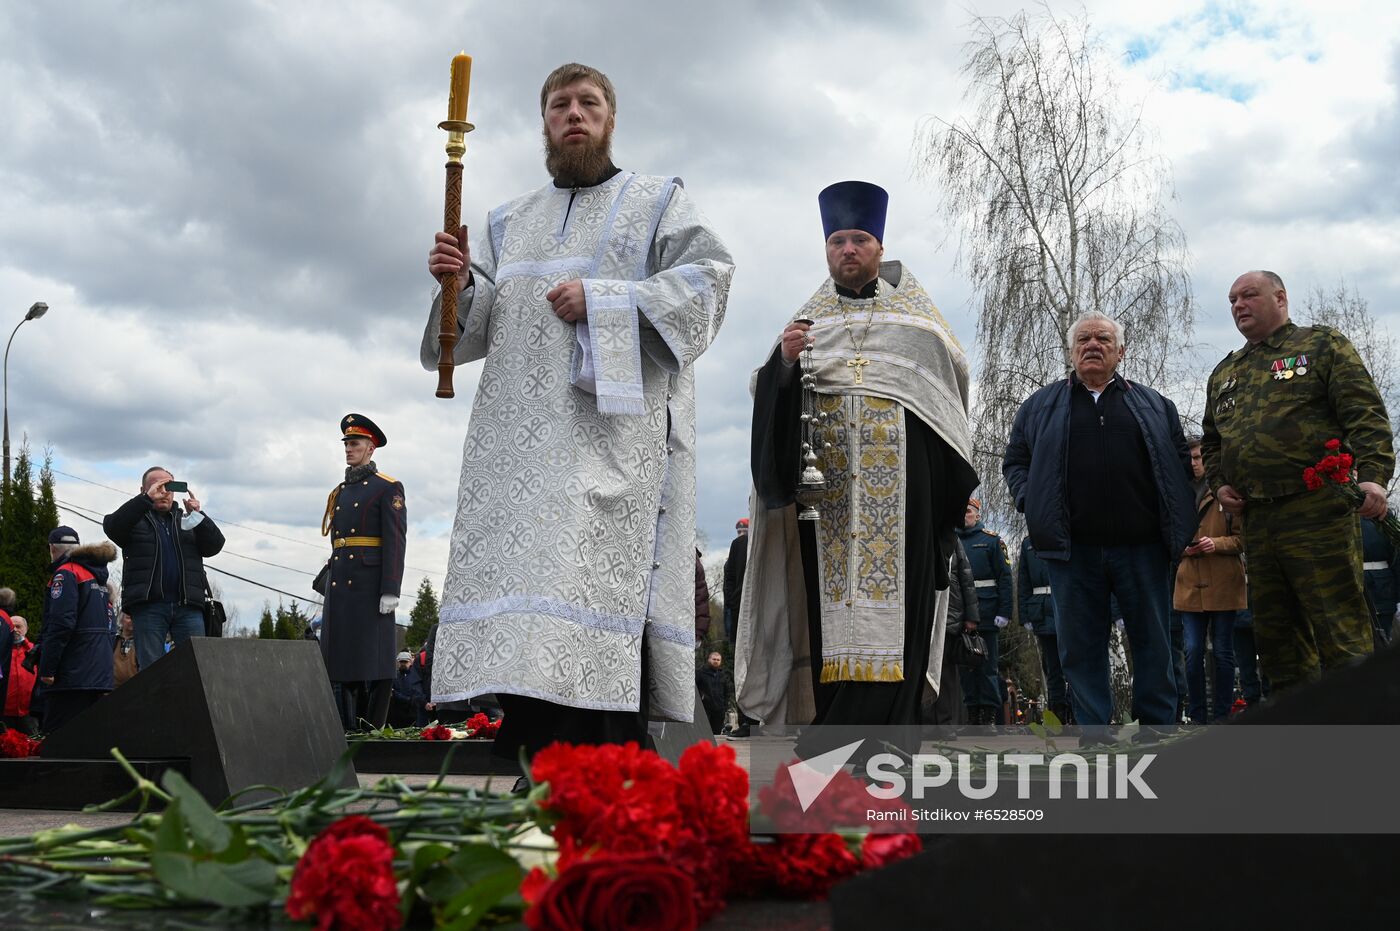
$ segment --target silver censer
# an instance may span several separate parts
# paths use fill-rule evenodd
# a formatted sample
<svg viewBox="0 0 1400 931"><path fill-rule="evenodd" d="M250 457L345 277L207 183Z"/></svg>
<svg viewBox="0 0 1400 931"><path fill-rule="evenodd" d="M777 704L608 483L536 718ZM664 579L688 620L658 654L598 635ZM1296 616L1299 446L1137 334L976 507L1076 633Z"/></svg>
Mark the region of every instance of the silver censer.
<svg viewBox="0 0 1400 931"><path fill-rule="evenodd" d="M821 516L817 507L826 488L826 479L819 466L820 461L814 447L819 442L818 432L826 419L826 414L818 409L815 390L816 380L812 358L812 342L809 338L800 357L802 396L802 412L800 416L802 425L801 466L796 492L796 500L800 506L798 520L818 521ZM810 325L814 322L810 320L798 320Z"/></svg>

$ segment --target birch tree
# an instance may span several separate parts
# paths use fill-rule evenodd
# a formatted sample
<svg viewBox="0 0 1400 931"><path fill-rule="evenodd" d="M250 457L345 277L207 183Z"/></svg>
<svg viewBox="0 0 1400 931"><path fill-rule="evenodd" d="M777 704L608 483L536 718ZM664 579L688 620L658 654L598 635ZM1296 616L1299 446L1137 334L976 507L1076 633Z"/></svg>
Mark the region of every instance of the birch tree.
<svg viewBox="0 0 1400 931"><path fill-rule="evenodd" d="M994 524L1013 531L1021 526L1000 476L1000 464L1016 409L1033 391L1069 372L1066 338L1070 324L1083 312L1097 309L1124 324L1128 351L1122 374L1165 391L1182 376L1193 313L1185 237L1166 209L1173 196L1169 166L1155 151L1153 134L1142 120L1140 105L1124 104L1115 67L1084 17L1060 18L1043 8L1038 13L974 19L972 39L965 45L966 115L950 121L933 117L922 125L914 152L923 175L942 188L944 211L959 232L959 265L970 277L978 307L976 392L973 417L974 463L982 480L983 512Z"/></svg>

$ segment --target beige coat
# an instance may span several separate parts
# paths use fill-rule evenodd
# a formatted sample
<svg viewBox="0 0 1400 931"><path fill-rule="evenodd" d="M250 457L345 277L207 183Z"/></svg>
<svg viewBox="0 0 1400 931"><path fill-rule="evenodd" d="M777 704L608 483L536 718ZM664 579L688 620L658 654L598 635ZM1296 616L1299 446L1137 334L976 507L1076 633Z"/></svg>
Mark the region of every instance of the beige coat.
<svg viewBox="0 0 1400 931"><path fill-rule="evenodd" d="M1207 492L1201 506L1207 509L1199 524L1196 539L1208 537L1214 540L1216 548L1213 553L1182 557L1177 571L1173 603L1176 610L1190 612L1243 610L1247 605L1247 592L1244 566L1241 560L1243 517L1227 517L1211 493Z"/></svg>

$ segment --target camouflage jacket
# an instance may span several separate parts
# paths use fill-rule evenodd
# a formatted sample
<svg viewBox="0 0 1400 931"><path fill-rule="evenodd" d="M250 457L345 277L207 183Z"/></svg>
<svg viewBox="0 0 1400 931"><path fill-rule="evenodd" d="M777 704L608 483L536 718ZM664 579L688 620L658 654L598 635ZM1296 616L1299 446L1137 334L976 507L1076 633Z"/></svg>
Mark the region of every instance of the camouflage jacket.
<svg viewBox="0 0 1400 931"><path fill-rule="evenodd" d="M1229 484L1247 499L1276 497L1306 491L1302 471L1326 455L1325 442L1337 437L1354 456L1359 480L1387 484L1395 467L1391 428L1383 400L1357 351L1345 335L1326 325L1300 327L1290 321L1263 341L1234 351L1217 365L1208 382L1202 449L1206 472L1212 491Z"/></svg>

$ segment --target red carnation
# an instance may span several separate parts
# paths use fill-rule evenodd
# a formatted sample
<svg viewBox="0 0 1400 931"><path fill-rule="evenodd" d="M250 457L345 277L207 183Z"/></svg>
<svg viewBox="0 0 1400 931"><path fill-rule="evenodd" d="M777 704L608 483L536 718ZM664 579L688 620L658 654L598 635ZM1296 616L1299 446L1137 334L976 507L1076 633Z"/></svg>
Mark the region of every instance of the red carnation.
<svg viewBox="0 0 1400 931"><path fill-rule="evenodd" d="M524 918L531 929L556 931L689 931L698 927L692 879L674 866L653 857L604 855L576 862L564 869L554 882L542 886L535 870L522 886L522 896L532 903Z"/></svg>
<svg viewBox="0 0 1400 931"><path fill-rule="evenodd" d="M402 923L397 886L393 870L394 851L387 831L364 816L352 815L335 822L314 839L296 865L284 910L290 917L299 921L315 919L318 931L375 931L399 928Z"/></svg>
<svg viewBox="0 0 1400 931"><path fill-rule="evenodd" d="M425 740L452 740L452 732L450 728L444 725L434 725L424 728L421 732L421 738Z"/></svg>
<svg viewBox="0 0 1400 931"><path fill-rule="evenodd" d="M755 860L746 866L755 872L760 882L777 894L799 898L823 898L835 884L857 873L862 865L842 838L834 834L779 834L771 844L753 846Z"/></svg>
<svg viewBox="0 0 1400 931"><path fill-rule="evenodd" d="M494 737L500 728L500 720L492 721L485 713L477 713L467 720L465 727L472 738L481 738Z"/></svg>
<svg viewBox="0 0 1400 931"><path fill-rule="evenodd" d="M1327 450L1332 451L1338 451L1341 447L1341 440L1334 438L1328 440L1324 445Z"/></svg>
<svg viewBox="0 0 1400 931"><path fill-rule="evenodd" d="M1310 490L1317 490L1323 487L1324 483L1324 479L1320 476L1317 469L1313 467L1304 468L1303 476L1306 487Z"/></svg>
<svg viewBox="0 0 1400 931"><path fill-rule="evenodd" d="M534 782L549 782L549 795L540 806L560 820L553 832L563 854L567 842L580 851L595 847L614 853L655 853L670 849L677 841L677 833L689 827L680 814L681 776L670 764L652 751L643 750L635 743L578 747L557 743L541 750L531 763Z"/></svg>
<svg viewBox="0 0 1400 931"><path fill-rule="evenodd" d="M871 833L864 838L861 850L861 860L863 869L872 869L882 867L914 855L922 850L922 841L918 835L909 833L887 834Z"/></svg>
<svg viewBox="0 0 1400 931"><path fill-rule="evenodd" d="M24 758L37 755L41 742L29 737L18 730L11 728L0 734L0 758Z"/></svg>

